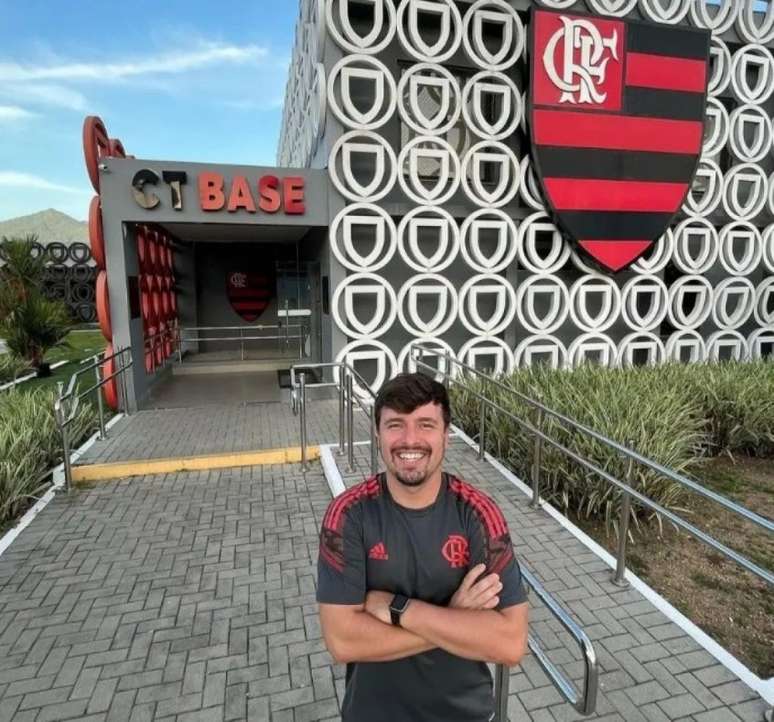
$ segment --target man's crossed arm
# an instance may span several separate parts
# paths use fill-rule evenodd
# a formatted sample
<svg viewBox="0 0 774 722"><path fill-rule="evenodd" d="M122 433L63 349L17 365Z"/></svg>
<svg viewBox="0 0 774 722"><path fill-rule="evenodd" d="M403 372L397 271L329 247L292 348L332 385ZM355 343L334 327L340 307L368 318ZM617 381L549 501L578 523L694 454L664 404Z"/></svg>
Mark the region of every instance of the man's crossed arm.
<svg viewBox="0 0 774 722"><path fill-rule="evenodd" d="M328 649L338 663L391 661L439 647L459 657L515 666L527 650L527 602L499 611L495 610L502 585L497 574L491 574L477 581L485 567L481 564L469 571L446 608L413 599L402 616L400 628L391 624L389 606L393 596L392 592L368 591L365 604L353 605L320 604L320 614L323 633Z"/></svg>

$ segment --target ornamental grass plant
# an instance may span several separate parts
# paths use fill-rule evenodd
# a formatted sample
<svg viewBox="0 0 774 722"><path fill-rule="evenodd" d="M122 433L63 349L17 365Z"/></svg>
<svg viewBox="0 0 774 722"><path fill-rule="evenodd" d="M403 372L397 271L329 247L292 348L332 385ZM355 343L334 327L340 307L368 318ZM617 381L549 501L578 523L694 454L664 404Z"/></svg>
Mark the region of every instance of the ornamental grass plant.
<svg viewBox="0 0 774 722"><path fill-rule="evenodd" d="M17 378L29 372L29 364L25 361L9 353L0 354L0 385L13 381Z"/></svg>
<svg viewBox="0 0 774 722"><path fill-rule="evenodd" d="M516 391L608 437L673 470L692 477L699 470L703 457L720 453L768 455L774 453L774 363L763 361L751 363L698 364L611 369L589 364L574 370L555 370L543 365L519 370L496 380ZM615 487L547 443L543 444L539 487L542 496L568 513L583 519L603 520L608 527L617 525L622 495ZM505 410L534 425L538 416L534 408L485 378L468 376L452 386L451 395L455 422L474 439L478 437L480 402L472 392L487 396ZM536 438L508 416L489 409L485 441L486 450L501 459L525 481L531 481ZM617 478L625 480L628 460L606 445L578 431L569 430L558 421L546 416L542 428L548 435ZM631 486L662 506L678 511L686 490L653 471L635 463ZM635 524L654 515L649 509L632 504L631 519Z"/></svg>
<svg viewBox="0 0 774 722"><path fill-rule="evenodd" d="M54 391L41 389L29 393L12 389L0 394L0 524L4 524L24 511L43 492L50 482L46 472L62 460L61 436L54 417ZM96 427L96 414L91 406L84 404L79 409L70 429L71 438L75 446Z"/></svg>
<svg viewBox="0 0 774 722"><path fill-rule="evenodd" d="M692 391L699 400L706 423L706 443L708 455L746 455L758 457L774 457L774 360L754 363L732 362L720 364L704 364L696 367L696 373L690 373L691 367L683 367L684 383L691 385Z"/></svg>

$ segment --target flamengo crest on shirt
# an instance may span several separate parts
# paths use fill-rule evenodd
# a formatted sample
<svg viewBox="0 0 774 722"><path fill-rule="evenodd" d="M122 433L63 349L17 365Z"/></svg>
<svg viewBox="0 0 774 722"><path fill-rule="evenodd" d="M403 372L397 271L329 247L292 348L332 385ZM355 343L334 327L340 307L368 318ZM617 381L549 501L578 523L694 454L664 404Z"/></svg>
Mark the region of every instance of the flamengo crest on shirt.
<svg viewBox="0 0 774 722"><path fill-rule="evenodd" d="M528 109L533 160L547 204L559 229L608 271L619 271L635 261L663 234L684 201L697 168L702 147L710 44L709 31L539 9L533 9L530 27L531 78Z"/></svg>

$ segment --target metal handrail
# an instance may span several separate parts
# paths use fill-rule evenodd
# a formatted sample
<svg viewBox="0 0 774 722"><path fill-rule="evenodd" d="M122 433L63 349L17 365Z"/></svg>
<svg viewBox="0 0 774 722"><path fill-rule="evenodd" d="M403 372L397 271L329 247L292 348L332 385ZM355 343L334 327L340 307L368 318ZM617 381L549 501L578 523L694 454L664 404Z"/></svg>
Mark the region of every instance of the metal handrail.
<svg viewBox="0 0 774 722"><path fill-rule="evenodd" d="M537 641L529 634L528 645L540 665L566 700L573 706L576 711L584 715L590 715L595 712L598 686L598 665L597 656L591 640L567 612L543 587L529 570L521 566L521 573L525 581L574 639L583 653L585 669L584 673L583 692L579 692L573 683L565 677L562 673L550 660ZM501 718L506 722L507 715Z"/></svg>
<svg viewBox="0 0 774 722"><path fill-rule="evenodd" d="M189 331L212 330L229 330L252 329L260 330L265 329L279 329L288 326L292 328L300 328L305 326L302 324L251 324L253 325L217 326L190 326L182 327L182 330Z"/></svg>
<svg viewBox="0 0 774 722"><path fill-rule="evenodd" d="M306 388L338 387L340 403L340 435L339 454L344 452L345 428L348 428L347 441L350 471L354 470L353 454L352 413L354 400L370 417L371 474L378 472L376 453L374 413L375 394L370 386L354 368L345 362L322 362L290 366L291 394L293 413L300 416L300 431L303 467L306 471L307 430L306 425ZM528 634L528 645L540 665L563 696L580 714L589 715L595 711L598 683L598 669L596 653L589 638L564 609L542 586L530 572L522 567L521 572L528 587L533 590L549 610L572 636L583 652L585 667L583 694L579 693L572 681L566 678L551 661L534 638ZM504 664L497 664L495 670L495 722L508 722L507 707L509 680L509 670ZM339 381L306 384L306 375L302 369L329 369L339 369ZM371 396L371 405L363 404L352 389L353 379L357 379L360 386ZM347 400L345 413L345 396Z"/></svg>
<svg viewBox="0 0 774 722"><path fill-rule="evenodd" d="M298 358L303 359L305 342L311 335L311 331L306 324L261 324L242 326L216 326L178 327L178 358L182 363L182 345L186 342L192 343L209 342L239 342L241 360L245 360L244 341L284 341L287 348L291 340L298 341ZM239 331L239 336L199 336L199 331ZM245 331L261 331L265 329L281 331L280 333L270 335L244 336ZM193 336L186 336L186 332L198 332ZM290 333L291 329L297 329L299 333Z"/></svg>
<svg viewBox="0 0 774 722"><path fill-rule="evenodd" d="M360 374L351 366L344 362L317 362L306 364L293 364L290 369L291 393L291 402L293 413L300 416L301 451L303 472L307 470L306 396L306 389L311 388L338 387L339 392L339 454L343 454L347 449L349 470L354 472L354 418L353 411L355 402L369 417L370 455L371 473L375 474L378 470L378 460L375 430L375 423L373 402L375 395L370 387ZM323 371L328 368L339 370L339 381L307 384L304 370L319 369ZM358 381L359 386L371 395L371 404L367 403L353 391L353 379ZM298 381L295 375L298 368Z"/></svg>
<svg viewBox="0 0 774 722"><path fill-rule="evenodd" d="M702 487L695 482L651 460L526 396L512 388L455 359L447 352L442 353L436 348L417 343L412 345L411 352L414 362L436 373L443 373L445 381L459 383L448 371L453 363L466 372L479 377L537 409L538 417L536 426L517 416L485 396L461 384L466 391L482 402L481 426L484 431L487 408L491 408L507 416L536 437L535 460L532 483L532 507L539 505L539 462L542 442L547 443L622 491L624 495L620 519L619 544L616 569L613 581L625 587L625 563L629 517L629 507L632 497L648 508L672 521L675 525L735 562L770 585L774 585L774 574L752 562L630 486L633 463L640 463L659 473L661 469L668 472L667 477L701 493ZM628 458L629 462L626 481L622 481L570 449L541 430L544 415L549 415L581 432L586 433ZM703 496L719 501L725 508L770 531L774 531L774 522L758 515L710 491ZM426 355L443 357L445 361L443 371L426 363L421 359ZM483 455L485 445L483 432L479 441L479 454Z"/></svg>
<svg viewBox="0 0 774 722"><path fill-rule="evenodd" d="M62 436L63 458L66 491L70 492L72 485L72 472L70 456L70 443L68 428L75 419L80 402L91 394L96 393L99 423L99 438L104 439L107 435L104 417L104 410L101 389L113 379L118 379L124 411L128 414L128 395L126 383L126 373L133 364L131 349L127 347L118 350L108 356L101 354L94 355L89 363L73 373L65 391L63 382L59 382L58 395L54 402L54 415ZM90 372L94 372L96 382L83 391L77 389L79 377ZM117 370L107 376L102 373L103 365L114 360Z"/></svg>

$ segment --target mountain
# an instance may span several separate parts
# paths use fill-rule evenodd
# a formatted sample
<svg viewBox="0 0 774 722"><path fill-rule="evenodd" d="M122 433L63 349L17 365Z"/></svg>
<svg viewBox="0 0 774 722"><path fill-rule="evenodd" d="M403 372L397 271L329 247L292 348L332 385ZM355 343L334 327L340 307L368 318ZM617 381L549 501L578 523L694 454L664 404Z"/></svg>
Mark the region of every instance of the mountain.
<svg viewBox="0 0 774 722"><path fill-rule="evenodd" d="M39 212L6 220L0 222L0 237L24 236L28 234L34 234L38 236L38 242L45 245L54 241L58 241L68 244L79 241L88 243L88 229L86 221L79 221L62 212L52 209L48 209Z"/></svg>

